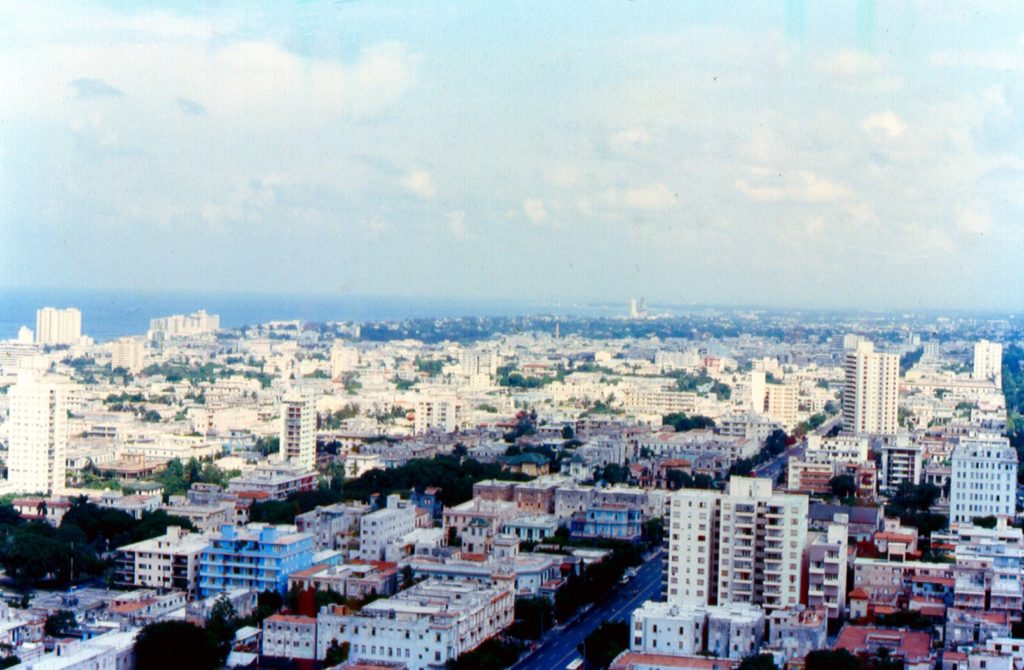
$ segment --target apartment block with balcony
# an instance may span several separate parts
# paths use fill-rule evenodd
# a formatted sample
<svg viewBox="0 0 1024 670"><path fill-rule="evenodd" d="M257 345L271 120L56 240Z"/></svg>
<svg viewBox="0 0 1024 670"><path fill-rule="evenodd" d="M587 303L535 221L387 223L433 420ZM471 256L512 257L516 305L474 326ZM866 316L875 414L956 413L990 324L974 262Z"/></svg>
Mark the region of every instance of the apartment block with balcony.
<svg viewBox="0 0 1024 670"><path fill-rule="evenodd" d="M204 536L187 531L175 526L169 526L163 536L123 546L118 551L115 570L115 585L127 588L153 588L163 590L173 589L182 591L193 597L199 592L199 567L201 554L208 545L208 541Z"/></svg>
<svg viewBox="0 0 1024 670"><path fill-rule="evenodd" d="M291 573L310 567L313 553L313 536L308 533L300 533L292 526L283 525L279 526L253 523L243 527L224 525L220 532L211 535L209 546L202 552L200 560L200 594L204 598L226 590L245 588L264 590L275 590L283 593L287 590L288 577Z"/></svg>
<svg viewBox="0 0 1024 670"><path fill-rule="evenodd" d="M844 615L846 607L846 594L848 551L848 525L846 515L837 514L834 523L829 524L825 532L811 534L806 549L806 603L809 608L827 610L828 619L839 619Z"/></svg>

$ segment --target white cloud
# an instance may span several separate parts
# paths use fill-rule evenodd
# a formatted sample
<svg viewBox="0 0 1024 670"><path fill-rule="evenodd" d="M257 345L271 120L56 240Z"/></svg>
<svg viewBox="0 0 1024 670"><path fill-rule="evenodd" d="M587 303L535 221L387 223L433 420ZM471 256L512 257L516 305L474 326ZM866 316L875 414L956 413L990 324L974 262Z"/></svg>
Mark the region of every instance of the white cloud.
<svg viewBox="0 0 1024 670"><path fill-rule="evenodd" d="M964 234L982 236L988 234L991 229L991 219L987 209L982 203L974 202L969 205L959 207L957 215L957 226Z"/></svg>
<svg viewBox="0 0 1024 670"><path fill-rule="evenodd" d="M819 66L819 70L823 73L834 77L847 79L879 73L881 69L881 62L875 57L863 52L851 50L839 50L824 59Z"/></svg>
<svg viewBox="0 0 1024 670"><path fill-rule="evenodd" d="M643 147L649 145L651 140L650 135L642 128L630 128L618 132L611 136L609 140L609 146L613 149L619 151L627 151Z"/></svg>
<svg viewBox="0 0 1024 670"><path fill-rule="evenodd" d="M469 231L466 222L466 212L462 210L458 210L448 213L445 217L450 232L453 237L457 239L467 239L469 236Z"/></svg>
<svg viewBox="0 0 1024 670"><path fill-rule="evenodd" d="M402 188L408 192L413 194L424 200L431 200L435 195L435 190L430 173L423 170L416 170L400 178L400 184Z"/></svg>
<svg viewBox="0 0 1024 670"><path fill-rule="evenodd" d="M678 200L678 195L661 182L657 182L647 186L627 189L624 195L624 201L632 208L653 210L671 208Z"/></svg>
<svg viewBox="0 0 1024 670"><path fill-rule="evenodd" d="M541 223L549 217L542 200L535 198L525 200L522 207L527 217L535 224Z"/></svg>
<svg viewBox="0 0 1024 670"><path fill-rule="evenodd" d="M932 64L944 67L954 67L973 68L1000 71L1012 71L1024 69L1024 54L1019 50L981 50L947 51L937 52L931 55L930 60Z"/></svg>
<svg viewBox="0 0 1024 670"><path fill-rule="evenodd" d="M779 174L773 178L761 174L754 184L742 178L735 182L736 188L750 199L760 202L773 202L792 201L816 203L847 199L852 196L852 191L845 186L806 170L801 170L793 173Z"/></svg>
<svg viewBox="0 0 1024 670"><path fill-rule="evenodd" d="M896 138L902 135L906 131L907 127L906 123L890 110L884 112L872 114L862 120L861 125L862 129L869 134L875 134L880 133L890 138Z"/></svg>

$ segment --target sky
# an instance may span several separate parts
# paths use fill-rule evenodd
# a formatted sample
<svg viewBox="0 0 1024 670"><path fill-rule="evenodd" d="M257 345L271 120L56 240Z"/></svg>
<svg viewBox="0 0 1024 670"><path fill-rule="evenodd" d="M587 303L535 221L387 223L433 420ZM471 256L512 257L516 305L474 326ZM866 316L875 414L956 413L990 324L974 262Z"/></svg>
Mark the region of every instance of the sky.
<svg viewBox="0 0 1024 670"><path fill-rule="evenodd" d="M1024 5L1016 3L869 2L508 2L50 3L10 0L0 4L0 287L55 287L566 300L628 301L806 307L1020 309L1024 276Z"/></svg>

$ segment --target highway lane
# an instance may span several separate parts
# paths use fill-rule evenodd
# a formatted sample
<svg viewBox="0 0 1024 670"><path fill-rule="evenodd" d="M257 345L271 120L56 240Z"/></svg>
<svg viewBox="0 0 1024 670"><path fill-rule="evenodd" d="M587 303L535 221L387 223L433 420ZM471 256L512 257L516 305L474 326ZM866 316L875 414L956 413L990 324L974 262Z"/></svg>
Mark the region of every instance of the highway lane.
<svg viewBox="0 0 1024 670"><path fill-rule="evenodd" d="M660 598L661 585L662 553L660 552L638 569L638 574L630 582L614 591L608 599L596 603L588 610L563 628L555 628L533 652L512 666L513 670L562 670L571 661L579 656L578 647L590 633L605 621L629 621L630 614L645 601Z"/></svg>

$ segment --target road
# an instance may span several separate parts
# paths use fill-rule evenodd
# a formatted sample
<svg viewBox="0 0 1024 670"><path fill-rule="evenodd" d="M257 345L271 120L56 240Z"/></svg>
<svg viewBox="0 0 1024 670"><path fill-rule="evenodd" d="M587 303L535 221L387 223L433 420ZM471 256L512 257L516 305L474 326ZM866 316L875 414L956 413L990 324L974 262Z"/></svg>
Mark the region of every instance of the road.
<svg viewBox="0 0 1024 670"><path fill-rule="evenodd" d="M659 598L661 587L662 553L660 551L640 568L637 575L626 585L618 589L606 600L597 602L587 611L563 628L557 628L530 654L513 666L511 670L562 670L571 661L579 656L577 649L584 639L604 621L629 621L630 614L645 601Z"/></svg>
<svg viewBox="0 0 1024 670"><path fill-rule="evenodd" d="M775 481L791 457L803 458L806 450L806 443L802 439L777 457L754 468L753 476L770 478ZM841 421L841 416L835 416L826 421L813 432L823 436Z"/></svg>

